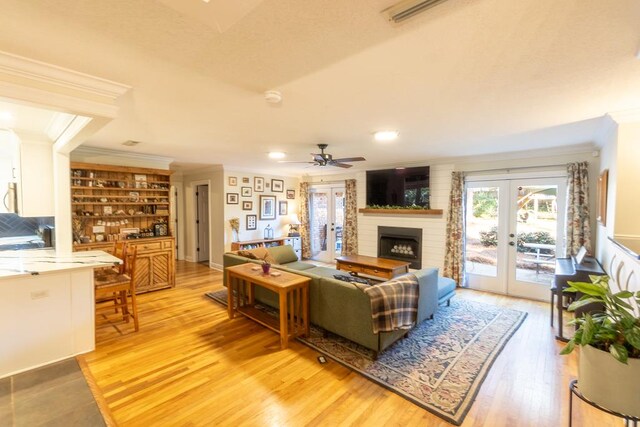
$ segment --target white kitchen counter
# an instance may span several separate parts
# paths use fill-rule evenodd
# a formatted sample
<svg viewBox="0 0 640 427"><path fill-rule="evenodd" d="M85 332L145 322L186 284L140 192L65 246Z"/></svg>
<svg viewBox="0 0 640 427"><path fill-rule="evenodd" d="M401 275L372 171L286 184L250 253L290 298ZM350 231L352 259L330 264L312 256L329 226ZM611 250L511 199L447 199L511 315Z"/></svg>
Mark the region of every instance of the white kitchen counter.
<svg viewBox="0 0 640 427"><path fill-rule="evenodd" d="M122 262L118 258L103 251L89 251L77 252L66 255L57 254L55 250L51 249L35 249L31 250L0 251L0 279L14 277L22 275L35 275L64 270L69 270L83 268L92 268L109 266Z"/></svg>
<svg viewBox="0 0 640 427"><path fill-rule="evenodd" d="M58 254L53 250L0 251L0 378L91 351L95 349L95 301L93 269L120 263L119 259L102 251L89 251L63 255Z"/></svg>

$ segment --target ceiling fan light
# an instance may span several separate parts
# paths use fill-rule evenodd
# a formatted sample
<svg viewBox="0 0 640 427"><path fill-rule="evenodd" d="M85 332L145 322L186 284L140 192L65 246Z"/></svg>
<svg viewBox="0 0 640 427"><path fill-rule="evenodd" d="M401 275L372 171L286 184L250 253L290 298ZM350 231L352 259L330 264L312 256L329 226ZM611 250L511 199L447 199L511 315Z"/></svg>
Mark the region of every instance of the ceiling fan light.
<svg viewBox="0 0 640 427"><path fill-rule="evenodd" d="M274 159L282 159L286 157L286 154L283 152L269 152L268 155L269 158Z"/></svg>
<svg viewBox="0 0 640 427"><path fill-rule="evenodd" d="M399 132L398 131L390 130L386 130L382 131L378 131L374 133L374 139L379 142L387 142L392 141L398 138L399 134Z"/></svg>

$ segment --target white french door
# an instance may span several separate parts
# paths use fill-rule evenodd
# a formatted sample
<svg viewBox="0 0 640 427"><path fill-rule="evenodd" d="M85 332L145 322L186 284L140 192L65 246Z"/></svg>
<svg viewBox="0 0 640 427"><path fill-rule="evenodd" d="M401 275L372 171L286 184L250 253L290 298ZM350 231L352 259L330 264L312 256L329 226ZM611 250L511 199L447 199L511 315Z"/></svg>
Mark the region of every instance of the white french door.
<svg viewBox="0 0 640 427"><path fill-rule="evenodd" d="M341 254L342 244L342 232L344 221L344 213L345 191L344 186L337 186L320 185L316 186L312 186L309 191L311 248L311 258L323 262L332 262L335 258Z"/></svg>
<svg viewBox="0 0 640 427"><path fill-rule="evenodd" d="M552 281L556 254L562 254L566 197L566 177L557 174L541 178L514 177L494 180L468 179L465 186L466 196L466 244L465 249L467 282L470 288L545 301L549 296L549 286Z"/></svg>

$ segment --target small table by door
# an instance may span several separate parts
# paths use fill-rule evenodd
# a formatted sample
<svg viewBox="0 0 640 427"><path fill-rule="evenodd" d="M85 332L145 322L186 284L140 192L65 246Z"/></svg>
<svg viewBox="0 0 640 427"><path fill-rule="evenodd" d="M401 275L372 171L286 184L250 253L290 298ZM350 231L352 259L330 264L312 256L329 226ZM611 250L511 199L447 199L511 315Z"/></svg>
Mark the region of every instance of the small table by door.
<svg viewBox="0 0 640 427"><path fill-rule="evenodd" d="M566 342L569 340L563 334L563 290L569 286L568 281L575 281L590 282L589 275L605 275L606 273L598 261L592 257L585 257L582 264L576 264L573 258L560 258L556 259L554 279L552 290L555 294L555 303L557 312L558 328L558 332L556 339ZM586 311L590 310L589 305L575 311L575 316L579 316Z"/></svg>
<svg viewBox="0 0 640 427"><path fill-rule="evenodd" d="M358 255L351 255L347 256L341 256L336 258L336 269L342 270L390 279L399 275L409 272L410 263L401 261L366 256Z"/></svg>
<svg viewBox="0 0 640 427"><path fill-rule="evenodd" d="M228 292L228 318L233 319L236 313L240 313L247 317L280 334L281 349L287 348L289 339L300 335L309 336L309 299L308 287L311 279L306 277L291 273L277 270L273 270L268 274L263 273L260 264L247 263L226 268ZM263 287L278 294L280 311L279 318L274 317L255 307L254 294L255 286ZM272 273L279 274L273 277Z"/></svg>

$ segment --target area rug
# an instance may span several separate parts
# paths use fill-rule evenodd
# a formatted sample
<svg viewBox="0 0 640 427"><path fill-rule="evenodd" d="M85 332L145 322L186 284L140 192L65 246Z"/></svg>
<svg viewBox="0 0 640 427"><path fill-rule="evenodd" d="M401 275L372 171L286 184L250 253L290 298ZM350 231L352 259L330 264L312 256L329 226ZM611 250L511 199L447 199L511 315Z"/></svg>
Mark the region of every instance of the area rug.
<svg viewBox="0 0 640 427"><path fill-rule="evenodd" d="M451 306L439 308L433 320L426 320L410 332L407 338L400 340L379 355L378 360L373 360L373 351L333 334L328 334L320 328L312 325L310 337L298 340L449 422L458 425L462 423L492 365L510 338L526 318L526 313L497 306L454 298L451 302ZM206 294L212 299L226 306L227 302L226 290Z"/></svg>

